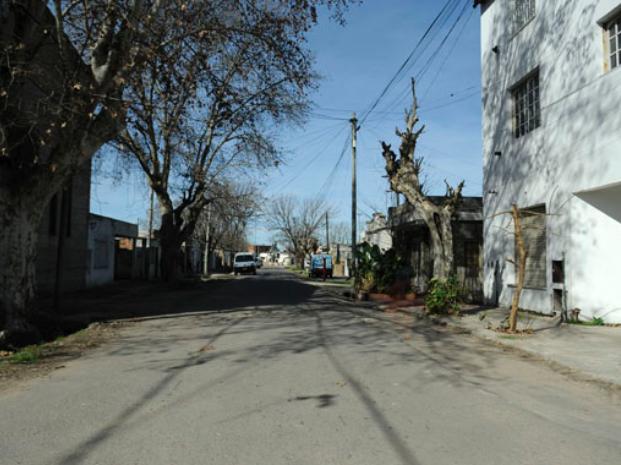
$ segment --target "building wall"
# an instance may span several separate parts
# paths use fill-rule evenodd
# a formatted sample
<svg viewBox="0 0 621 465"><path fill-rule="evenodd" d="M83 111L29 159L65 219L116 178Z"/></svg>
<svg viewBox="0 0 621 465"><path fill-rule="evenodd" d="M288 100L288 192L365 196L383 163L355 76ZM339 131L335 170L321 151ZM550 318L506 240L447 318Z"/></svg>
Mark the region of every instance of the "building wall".
<svg viewBox="0 0 621 465"><path fill-rule="evenodd" d="M90 203L90 185L91 167L89 161L71 180L71 195L68 224L70 233L64 235L61 291L70 291L85 288L88 254L87 246L88 226L88 219ZM48 205L39 230L38 253L36 267L36 275L39 292L48 293L53 291L55 283L61 212L62 196L59 192L56 197L56 209ZM55 222L55 228L52 227Z"/></svg>
<svg viewBox="0 0 621 465"><path fill-rule="evenodd" d="M364 233L364 241L372 245L377 245L383 252L391 248L392 248L392 237L390 228L387 225L386 217L382 214L375 213L371 221L367 222Z"/></svg>
<svg viewBox="0 0 621 465"><path fill-rule="evenodd" d="M91 215L89 223L88 250L89 255L86 279L86 285L90 287L110 283L114 281L115 237L114 224L112 219Z"/></svg>
<svg viewBox="0 0 621 465"><path fill-rule="evenodd" d="M485 199L484 206L484 293L487 301L509 306L515 281L515 269L505 258L514 256L514 241L512 221L506 213L514 202L521 208L546 205L546 256L547 282L545 288L524 290L522 304L524 308L550 314L554 308L554 289L564 286L552 283L552 260L565 260L565 292L567 308L580 308L584 317L602 316L609 322L621 323L621 291L618 285L618 267L621 260L621 219L580 193L594 190L613 203L620 200L612 186L621 181L621 69L607 70L603 28L598 22L621 5L617 0L537 0L535 18L518 32L512 30L512 0L494 0L482 8L481 27L484 184ZM541 126L521 138L514 138L513 130L511 88L538 66L540 79Z"/></svg>

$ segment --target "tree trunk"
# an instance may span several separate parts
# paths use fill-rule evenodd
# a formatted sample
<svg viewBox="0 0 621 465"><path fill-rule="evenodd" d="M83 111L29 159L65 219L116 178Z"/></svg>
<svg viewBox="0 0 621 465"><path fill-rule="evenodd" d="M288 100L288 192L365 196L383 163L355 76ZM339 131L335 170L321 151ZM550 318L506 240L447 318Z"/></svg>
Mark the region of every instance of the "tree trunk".
<svg viewBox="0 0 621 465"><path fill-rule="evenodd" d="M181 248L182 241L179 237L179 233L174 226L165 226L163 222L160 231L160 237L161 257L160 268L162 280L166 282L173 282L179 279L181 272L181 267L183 264L183 260Z"/></svg>
<svg viewBox="0 0 621 465"><path fill-rule="evenodd" d="M0 346L20 346L36 342L40 336L32 321L35 293L35 265L37 253L37 240L38 230L43 210L40 203L25 202L0 202Z"/></svg>
<svg viewBox="0 0 621 465"><path fill-rule="evenodd" d="M430 243L433 259L433 278L442 279L448 279L454 271L453 237L452 224L452 215L448 212L443 211L440 213L433 213L433 217L426 221L430 234Z"/></svg>
<svg viewBox="0 0 621 465"><path fill-rule="evenodd" d="M512 304L509 319L509 326L508 331L514 334L517 330L517 321L520 299L525 280L525 273L527 254L523 237L520 213L518 207L514 204L512 207L512 215L513 219L516 244L518 255L516 264L517 278L516 287L512 299Z"/></svg>

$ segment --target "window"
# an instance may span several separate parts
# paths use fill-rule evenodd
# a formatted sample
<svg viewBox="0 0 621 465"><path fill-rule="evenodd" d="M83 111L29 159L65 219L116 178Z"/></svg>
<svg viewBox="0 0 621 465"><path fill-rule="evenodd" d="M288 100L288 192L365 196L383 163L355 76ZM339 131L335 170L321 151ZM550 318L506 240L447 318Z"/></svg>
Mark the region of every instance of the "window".
<svg viewBox="0 0 621 465"><path fill-rule="evenodd" d="M538 70L514 87L512 92L513 104L514 136L518 138L523 136L540 126L541 122L539 72Z"/></svg>
<svg viewBox="0 0 621 465"><path fill-rule="evenodd" d="M606 24L605 28L608 41L608 52L610 69L613 69L621 65L621 16L617 16L616 18Z"/></svg>
<svg viewBox="0 0 621 465"><path fill-rule="evenodd" d="M517 32L531 20L535 15L535 0L514 0L514 24L515 32Z"/></svg>
<svg viewBox="0 0 621 465"><path fill-rule="evenodd" d="M527 256L525 271L525 287L530 288L543 289L547 288L546 243L547 239L546 228L546 211L545 206L527 208L521 212L521 219L523 234ZM516 246L516 264L517 262L517 244Z"/></svg>

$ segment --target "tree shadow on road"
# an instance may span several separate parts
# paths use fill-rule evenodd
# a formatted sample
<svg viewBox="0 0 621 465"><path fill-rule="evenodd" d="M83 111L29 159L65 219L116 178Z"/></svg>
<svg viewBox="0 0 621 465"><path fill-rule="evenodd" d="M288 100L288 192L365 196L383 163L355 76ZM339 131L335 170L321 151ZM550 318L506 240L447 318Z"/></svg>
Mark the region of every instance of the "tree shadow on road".
<svg viewBox="0 0 621 465"><path fill-rule="evenodd" d="M281 358L296 356L311 351L323 352L332 366L368 412L389 445L405 465L419 464L414 452L394 428L369 391L337 354L344 349L364 356L381 353L382 364L387 367L397 366L406 371L416 361L419 368L414 372L415 389L424 388L426 384L449 383L458 387L477 386L491 379L488 368L494 363L489 352L483 350L466 359L461 355L466 351L472 351L472 345L447 331L440 331L425 322L390 317L297 281L284 280L274 283L276 287L289 286L290 290L302 286L283 297L265 296L261 303L287 301L285 305L272 305L252 311L250 306L236 307L231 303L217 314L201 315L190 312L190 316L146 322L148 330L134 336L130 335L108 348L107 355L125 357L141 354L148 359L131 370L149 370L162 373L163 377L142 396L126 408L106 426L56 463L62 465L82 463L94 450L117 434L136 428L156 415L163 415L206 394L208 390L254 371ZM161 406L145 409L183 374L194 369L206 369L215 361L226 362L231 368L225 375L211 380ZM282 400L278 403L313 401L321 408L332 407L338 398L332 393L300 393ZM225 336L230 339L251 333L251 342L236 348L219 349L217 342ZM180 344L196 347L184 357L168 356L169 349ZM185 302L183 308L206 308L201 302L195 307ZM242 412L233 416L240 418L253 412ZM237 301L247 303L246 296Z"/></svg>

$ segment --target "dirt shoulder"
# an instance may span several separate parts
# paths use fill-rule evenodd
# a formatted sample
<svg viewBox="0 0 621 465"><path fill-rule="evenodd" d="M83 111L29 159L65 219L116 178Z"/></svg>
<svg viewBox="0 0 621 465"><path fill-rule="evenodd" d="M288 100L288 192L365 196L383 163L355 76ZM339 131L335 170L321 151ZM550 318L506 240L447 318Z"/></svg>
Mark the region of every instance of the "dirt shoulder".
<svg viewBox="0 0 621 465"><path fill-rule="evenodd" d="M89 351L116 338L120 329L131 324L127 322L112 322L110 323L93 323L84 329L65 337L60 337L53 341L26 347L14 352L4 351L0 353L0 392L4 392L16 386L20 383L35 378L47 375L55 370L64 368L66 363L80 357Z"/></svg>

